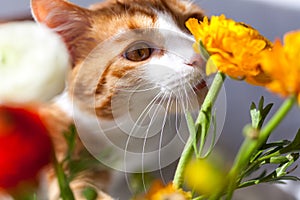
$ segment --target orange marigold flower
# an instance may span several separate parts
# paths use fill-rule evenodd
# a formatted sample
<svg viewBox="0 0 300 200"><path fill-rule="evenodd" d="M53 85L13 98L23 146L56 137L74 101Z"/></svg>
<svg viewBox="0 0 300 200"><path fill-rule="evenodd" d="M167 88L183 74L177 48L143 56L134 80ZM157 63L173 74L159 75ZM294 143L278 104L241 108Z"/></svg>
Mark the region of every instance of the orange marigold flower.
<svg viewBox="0 0 300 200"><path fill-rule="evenodd" d="M188 200L192 199L192 196L190 192L186 192L181 189L176 188L172 183L170 183L166 186L163 185L161 181L155 181L152 185L148 193L146 194L145 199L146 200L162 200L169 199L184 200Z"/></svg>
<svg viewBox="0 0 300 200"><path fill-rule="evenodd" d="M264 71L271 77L272 81L266 85L266 88L273 92L285 97L292 95L297 95L299 105L300 103L300 50L300 30L288 33L284 37L284 46L280 40L276 40L272 49L268 51L264 51L261 56L261 66Z"/></svg>
<svg viewBox="0 0 300 200"><path fill-rule="evenodd" d="M261 85L269 81L268 77L263 72L258 64L259 53L265 49L271 47L271 43L265 38L255 29L245 24L236 22L230 19L226 19L224 15L219 16L212 16L210 21L206 16L203 21L199 23L197 19L189 19L186 23L187 27L195 37L196 42L193 47L199 52L199 42L201 42L210 56L206 70L207 74L215 73L218 70L236 79L245 79L246 81L256 85Z"/></svg>

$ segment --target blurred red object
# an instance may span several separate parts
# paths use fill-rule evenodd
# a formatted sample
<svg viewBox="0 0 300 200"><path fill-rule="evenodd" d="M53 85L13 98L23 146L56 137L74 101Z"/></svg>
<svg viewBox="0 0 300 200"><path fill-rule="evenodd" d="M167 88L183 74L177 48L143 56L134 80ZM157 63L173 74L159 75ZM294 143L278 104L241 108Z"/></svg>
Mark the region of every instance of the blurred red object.
<svg viewBox="0 0 300 200"><path fill-rule="evenodd" d="M33 108L28 108L12 107L0 105L0 188L7 189L12 189L17 186L22 182L35 179L40 169L51 161L52 149L52 144L46 128L43 123L38 114L37 109Z"/></svg>

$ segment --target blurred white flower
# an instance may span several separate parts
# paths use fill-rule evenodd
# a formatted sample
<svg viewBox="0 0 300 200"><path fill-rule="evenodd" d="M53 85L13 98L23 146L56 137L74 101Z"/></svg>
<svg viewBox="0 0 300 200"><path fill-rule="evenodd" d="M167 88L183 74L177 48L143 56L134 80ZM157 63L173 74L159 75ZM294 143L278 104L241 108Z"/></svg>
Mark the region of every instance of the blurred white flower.
<svg viewBox="0 0 300 200"><path fill-rule="evenodd" d="M49 100L62 91L65 87L66 76L70 65L70 60L67 48L59 36L48 28L42 25L37 24L34 22L13 22L0 25L0 102L14 102L18 103L34 101L45 101Z"/></svg>

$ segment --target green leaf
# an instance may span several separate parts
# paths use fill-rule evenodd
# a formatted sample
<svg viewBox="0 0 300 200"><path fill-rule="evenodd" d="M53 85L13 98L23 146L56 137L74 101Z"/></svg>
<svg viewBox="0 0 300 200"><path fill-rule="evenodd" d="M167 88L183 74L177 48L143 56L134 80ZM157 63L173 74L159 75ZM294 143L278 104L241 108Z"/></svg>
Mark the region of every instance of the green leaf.
<svg viewBox="0 0 300 200"><path fill-rule="evenodd" d="M208 132L209 132L211 121L211 114L212 106L210 103L208 106L207 104L207 109L203 110L201 110L200 115L202 115L202 119L198 130L198 134L200 134L200 140L199 154L202 155L203 150L207 137ZM196 126L197 128L197 123ZM199 132L200 130L200 133Z"/></svg>
<svg viewBox="0 0 300 200"><path fill-rule="evenodd" d="M258 110L263 110L264 108L264 98L265 97L261 96L258 107Z"/></svg>
<svg viewBox="0 0 300 200"><path fill-rule="evenodd" d="M277 177L284 176L288 173L286 172L287 168L291 166L299 157L299 154L292 153L292 154L287 155L286 157L288 160L288 162L287 162L278 168L276 170L276 175Z"/></svg>
<svg viewBox="0 0 300 200"><path fill-rule="evenodd" d="M74 124L72 124L71 126L70 124L69 130L63 133L64 136L68 146L66 157L64 161L69 160L70 160L74 151L76 144L76 139L77 133L76 128Z"/></svg>
<svg viewBox="0 0 300 200"><path fill-rule="evenodd" d="M261 121L261 116L259 110L258 111L254 102L253 101L250 107L250 113L252 121L252 127L257 128L259 127L260 119Z"/></svg>
<svg viewBox="0 0 300 200"><path fill-rule="evenodd" d="M97 192L94 188L90 187L86 187L82 192L82 194L86 199L87 200L96 200L98 196Z"/></svg>
<svg viewBox="0 0 300 200"><path fill-rule="evenodd" d="M285 146L290 144L291 142L287 140L280 140L282 141L277 141L265 144L261 147L261 150L271 149L272 147L272 151L274 148L283 148Z"/></svg>
<svg viewBox="0 0 300 200"><path fill-rule="evenodd" d="M250 113L252 121L252 126L255 128L260 129L262 126L267 116L271 110L271 109L273 106L273 104L268 104L265 108L264 105L264 97L262 96L259 102L258 108L253 101L250 107Z"/></svg>
<svg viewBox="0 0 300 200"><path fill-rule="evenodd" d="M206 200L208 198L205 196L201 196L197 197L192 199L193 200Z"/></svg>
<svg viewBox="0 0 300 200"><path fill-rule="evenodd" d="M201 55L205 61L208 61L210 57L210 55L208 51L206 49L202 41L200 39L199 44L199 48Z"/></svg>
<svg viewBox="0 0 300 200"><path fill-rule="evenodd" d="M269 163L274 164L284 164L290 161L289 160L286 156L279 156L277 157L271 157Z"/></svg>
<svg viewBox="0 0 300 200"><path fill-rule="evenodd" d="M190 112L187 111L186 114L186 118L189 132L191 137L192 137L193 141L193 145L194 151L197 157L201 156L199 154L199 153L197 145L197 134L195 125L194 120Z"/></svg>
<svg viewBox="0 0 300 200"><path fill-rule="evenodd" d="M261 120L258 126L260 128L261 128L267 116L271 110L273 106L272 102L271 104L268 104L261 112L261 116L262 114Z"/></svg>
<svg viewBox="0 0 300 200"><path fill-rule="evenodd" d="M54 154L54 166L56 175L58 180L60 191L60 196L62 199L63 200L75 200L73 193L73 192L70 187L68 178L67 177L65 173L61 164L61 163L58 162L56 157Z"/></svg>
<svg viewBox="0 0 300 200"><path fill-rule="evenodd" d="M259 158L261 158L259 157L263 154L263 150L259 150L261 151L257 151L257 153L252 156L250 160L250 163L252 163Z"/></svg>
<svg viewBox="0 0 300 200"><path fill-rule="evenodd" d="M300 151L300 129L299 129L295 137L291 143L289 145L284 148L280 150L280 153L285 154L283 153L298 152Z"/></svg>
<svg viewBox="0 0 300 200"><path fill-rule="evenodd" d="M216 115L216 111L213 116L212 114L213 129L212 137L211 141L212 140L207 152L204 157L205 158L206 158L210 155L213 150L215 143L217 132L217 128Z"/></svg>

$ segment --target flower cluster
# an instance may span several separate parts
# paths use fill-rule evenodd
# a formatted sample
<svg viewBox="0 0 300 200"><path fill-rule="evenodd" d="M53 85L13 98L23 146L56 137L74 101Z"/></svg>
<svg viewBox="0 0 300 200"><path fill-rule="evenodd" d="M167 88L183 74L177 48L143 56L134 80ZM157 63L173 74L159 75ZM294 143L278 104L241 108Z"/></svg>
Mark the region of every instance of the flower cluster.
<svg viewBox="0 0 300 200"><path fill-rule="evenodd" d="M212 16L210 20L206 16L202 23L195 19L190 19L185 24L194 36L196 40L194 47L196 52L200 52L202 47L210 54L206 70L208 74L214 73L220 71L233 78L244 80L251 84L264 86L271 91L285 97L294 95L297 96L300 105L300 64L299 60L300 54L300 30L286 34L283 46L279 40L275 41L274 45L264 37L255 29L243 23L237 22L231 19L227 19L224 15L220 16Z"/></svg>
<svg viewBox="0 0 300 200"><path fill-rule="evenodd" d="M191 19L186 22L187 27L195 37L196 41L194 47L199 53L199 41L203 44L206 50L210 55L210 59L207 63L213 63L208 66L206 70L208 75L218 70L236 79L244 79L252 84L261 85L269 81L268 77L264 74L259 65L258 60L260 52L271 47L273 45L255 29L243 23L238 23L230 19L226 19L224 15L219 16L212 16L210 21L206 16L203 21L199 23L197 19Z"/></svg>
<svg viewBox="0 0 300 200"><path fill-rule="evenodd" d="M271 50L262 52L260 61L262 69L270 76L272 81L266 85L266 88L273 92L277 93L284 97L292 95L297 95L298 103L300 104L300 51L300 31L295 31L286 34L284 38L284 45L278 40L275 41L274 46Z"/></svg>

